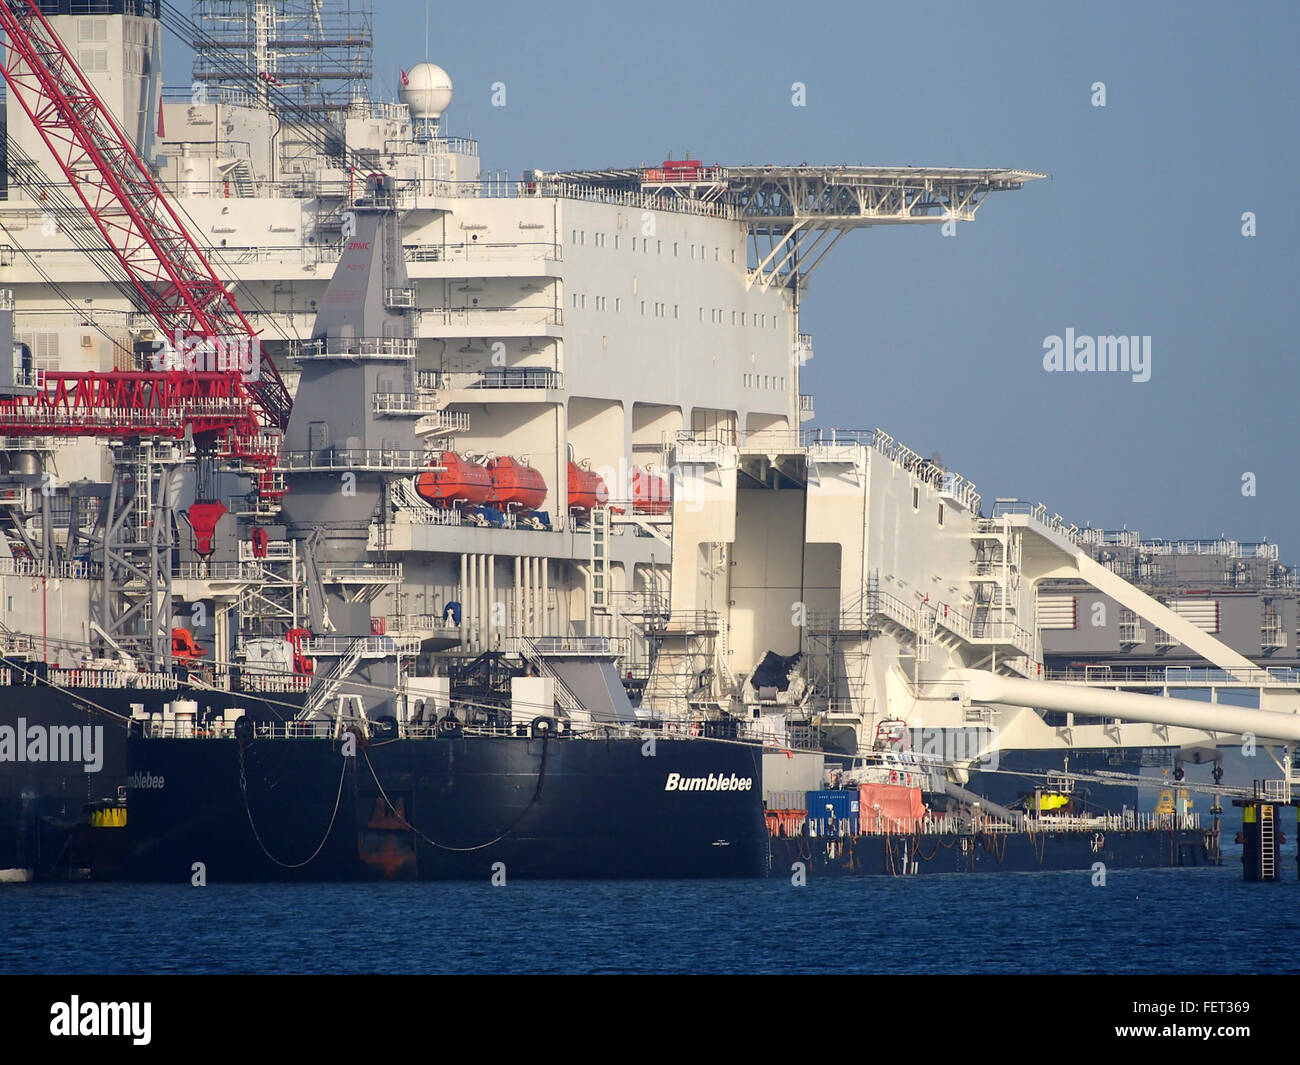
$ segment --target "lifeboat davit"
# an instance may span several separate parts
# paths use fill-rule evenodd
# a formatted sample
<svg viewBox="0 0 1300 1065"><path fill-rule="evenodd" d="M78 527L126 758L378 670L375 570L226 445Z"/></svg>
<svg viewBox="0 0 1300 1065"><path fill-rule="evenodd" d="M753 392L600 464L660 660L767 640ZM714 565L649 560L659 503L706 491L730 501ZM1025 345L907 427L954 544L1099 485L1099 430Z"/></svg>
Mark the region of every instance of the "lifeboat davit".
<svg viewBox="0 0 1300 1065"><path fill-rule="evenodd" d="M634 467L632 473L633 508L635 513L653 515L663 515L671 509L671 494L669 486L662 478L641 467Z"/></svg>
<svg viewBox="0 0 1300 1065"><path fill-rule="evenodd" d="M590 512L594 508L608 503L608 491L605 482L598 474L582 468L571 461L568 464L568 506L570 511Z"/></svg>
<svg viewBox="0 0 1300 1065"><path fill-rule="evenodd" d="M492 479L487 467L470 461L450 451L442 453L433 465L439 467L419 474L416 480L416 488L421 497L436 506L447 507L475 507L486 503L492 491Z"/></svg>
<svg viewBox="0 0 1300 1065"><path fill-rule="evenodd" d="M487 466L491 479L492 491L488 503L498 509L531 511L541 506L546 496L547 490L544 479L538 470L512 457L507 456L489 460Z"/></svg>

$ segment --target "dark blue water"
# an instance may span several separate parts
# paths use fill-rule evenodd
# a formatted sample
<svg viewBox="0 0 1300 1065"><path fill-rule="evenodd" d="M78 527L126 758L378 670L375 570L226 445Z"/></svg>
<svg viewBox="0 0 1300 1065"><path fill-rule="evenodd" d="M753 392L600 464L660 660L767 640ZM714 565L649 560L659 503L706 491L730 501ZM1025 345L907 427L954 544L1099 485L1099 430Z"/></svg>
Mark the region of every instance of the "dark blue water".
<svg viewBox="0 0 1300 1065"><path fill-rule="evenodd" d="M0 888L0 973L857 973L1285 973L1300 970L1300 886L1288 861L1283 884L1245 884L1233 856L1220 869L1111 871L1105 887L1093 887L1090 873L925 876L907 880L876 877L820 881L798 889L785 880L568 883L252 886L19 885Z"/></svg>

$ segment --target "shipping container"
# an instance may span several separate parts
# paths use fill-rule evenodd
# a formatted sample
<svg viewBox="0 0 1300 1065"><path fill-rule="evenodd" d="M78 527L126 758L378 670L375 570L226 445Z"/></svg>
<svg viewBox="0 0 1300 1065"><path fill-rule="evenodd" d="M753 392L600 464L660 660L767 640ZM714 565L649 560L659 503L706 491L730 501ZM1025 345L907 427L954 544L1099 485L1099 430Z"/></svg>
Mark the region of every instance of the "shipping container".
<svg viewBox="0 0 1300 1065"><path fill-rule="evenodd" d="M856 793L842 790L820 790L807 792L806 797L810 834L819 836L844 834L856 831L858 823L859 798Z"/></svg>

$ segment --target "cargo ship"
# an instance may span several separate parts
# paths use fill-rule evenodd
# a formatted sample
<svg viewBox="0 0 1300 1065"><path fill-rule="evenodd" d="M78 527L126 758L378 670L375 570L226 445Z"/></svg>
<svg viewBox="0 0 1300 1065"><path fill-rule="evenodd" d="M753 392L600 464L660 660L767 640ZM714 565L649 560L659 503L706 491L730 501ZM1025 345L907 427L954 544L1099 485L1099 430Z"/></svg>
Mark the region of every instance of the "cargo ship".
<svg viewBox="0 0 1300 1065"><path fill-rule="evenodd" d="M401 68L398 99L376 100L367 2L196 2L188 20L150 0L116 0L103 11L26 0L0 8L8 40L1 288L0 486L0 877L189 879L196 861L215 879L481 876L497 860L518 876L763 875L788 857L764 816L872 750L884 722L933 756L950 826L1056 780L1091 818L1136 811L1141 771L1164 770L1218 796L1217 747L1247 732L1283 746L1297 739L1296 584L1271 545L1204 546L1199 558L1231 561L1232 599L1153 576L1190 541L1149 542L1070 524L1042 504L984 499L970 480L879 430L812 429L816 407L799 380L814 351L800 302L830 247L849 229L971 223L987 198L1023 189L1046 175L1018 169L720 164L697 158L597 171L487 171L476 141L447 132L454 91L448 71L427 60ZM194 42L193 83L175 94L161 84L164 31ZM1080 627L1080 610L1104 599L1107 623Z"/></svg>

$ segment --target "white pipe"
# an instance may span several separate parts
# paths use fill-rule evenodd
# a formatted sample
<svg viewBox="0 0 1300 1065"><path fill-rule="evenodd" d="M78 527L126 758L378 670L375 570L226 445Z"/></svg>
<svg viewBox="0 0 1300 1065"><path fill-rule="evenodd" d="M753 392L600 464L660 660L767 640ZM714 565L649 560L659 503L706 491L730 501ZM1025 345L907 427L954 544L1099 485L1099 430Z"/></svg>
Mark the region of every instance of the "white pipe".
<svg viewBox="0 0 1300 1065"><path fill-rule="evenodd" d="M469 607L467 603L469 597L467 593L469 586L469 556L461 550L460 557L460 640L465 646L469 646Z"/></svg>
<svg viewBox="0 0 1300 1065"><path fill-rule="evenodd" d="M490 635L489 646L496 647L499 634L496 630L496 599L495 576L495 555L487 555L488 577L488 616L487 621Z"/></svg>
<svg viewBox="0 0 1300 1065"><path fill-rule="evenodd" d="M539 602L539 607L542 617L542 635L551 637L549 612L547 608L549 584L549 557L544 556L541 560L541 576Z"/></svg>
<svg viewBox="0 0 1300 1065"><path fill-rule="evenodd" d="M482 553L479 557L480 570L479 593L479 620L480 648L485 649L490 648L490 634L489 630L490 620L488 613L488 578L487 555Z"/></svg>
<svg viewBox="0 0 1300 1065"><path fill-rule="evenodd" d="M469 628L471 649L478 650L478 554L470 554L469 559L469 570L470 582L465 605L469 615Z"/></svg>
<svg viewBox="0 0 1300 1065"><path fill-rule="evenodd" d="M468 553L468 576L462 606L467 646L473 651L475 640L474 626L475 622L475 610L474 591L476 583L476 559L474 553Z"/></svg>
<svg viewBox="0 0 1300 1065"><path fill-rule="evenodd" d="M532 575L532 566L533 560L531 556L525 556L523 560L523 583L521 587L521 595L523 600L522 611L521 634L525 636L533 635L531 625L532 609L532 591L531 587Z"/></svg>
<svg viewBox="0 0 1300 1065"><path fill-rule="evenodd" d="M473 554L469 556L469 580L473 586L469 598L473 598L474 608L474 650L482 650L482 625L484 625L484 594L482 588L484 581L480 567L480 561L481 555Z"/></svg>
<svg viewBox="0 0 1300 1065"><path fill-rule="evenodd" d="M513 608L514 618L513 635L522 635L522 612L521 607L522 603L521 584L522 560L520 556L514 556Z"/></svg>
<svg viewBox="0 0 1300 1065"><path fill-rule="evenodd" d="M1300 741L1300 715L1111 690L1079 685L1005 677L978 670L958 670L957 675L969 684L971 701L982 703L995 703L1076 713L1082 715L1170 725L1240 735L1248 732L1262 738L1289 741Z"/></svg>

